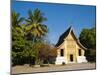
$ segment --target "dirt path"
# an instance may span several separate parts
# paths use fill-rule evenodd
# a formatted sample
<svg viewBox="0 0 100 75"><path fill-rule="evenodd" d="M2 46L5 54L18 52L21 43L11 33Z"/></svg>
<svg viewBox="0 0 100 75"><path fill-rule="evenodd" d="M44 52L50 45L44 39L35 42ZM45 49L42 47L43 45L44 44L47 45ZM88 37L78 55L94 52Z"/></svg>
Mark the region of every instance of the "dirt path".
<svg viewBox="0 0 100 75"><path fill-rule="evenodd" d="M83 70L87 69L87 70L91 69L95 69L95 63L83 63L79 64L69 64L65 65L61 66L63 65L55 66L57 65L53 66L55 65L48 67L36 67L38 68L33 67L23 66L18 66L12 67L12 74L25 73L32 73L41 72L45 72L58 71L64 71L77 70Z"/></svg>

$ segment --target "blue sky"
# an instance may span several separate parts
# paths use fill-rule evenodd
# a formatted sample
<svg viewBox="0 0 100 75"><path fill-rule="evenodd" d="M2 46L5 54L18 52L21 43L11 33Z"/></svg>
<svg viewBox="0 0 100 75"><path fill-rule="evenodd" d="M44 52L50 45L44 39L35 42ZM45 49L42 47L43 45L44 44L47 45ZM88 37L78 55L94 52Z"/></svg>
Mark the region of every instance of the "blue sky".
<svg viewBox="0 0 100 75"><path fill-rule="evenodd" d="M21 14L21 17L25 17L26 19L28 16L28 10L31 9L34 11L34 9L38 8L39 9L45 14L45 16L48 20L43 23L47 25L49 29L48 38L51 43L56 44L58 40L60 35L66 30L67 30L68 27L72 26L74 30L76 35L77 35L78 38L79 36L79 35L83 28L91 28L95 26L96 14L96 7L94 6L77 5L69 4L63 4L47 3L31 2L15 1L13 1L12 4L12 10L17 12Z"/></svg>

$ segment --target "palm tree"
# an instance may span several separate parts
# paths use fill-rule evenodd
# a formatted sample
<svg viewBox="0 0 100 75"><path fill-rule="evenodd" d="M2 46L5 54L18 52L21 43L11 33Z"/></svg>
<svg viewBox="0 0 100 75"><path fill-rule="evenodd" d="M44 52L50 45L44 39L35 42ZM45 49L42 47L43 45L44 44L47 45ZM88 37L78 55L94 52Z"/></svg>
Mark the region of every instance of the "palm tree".
<svg viewBox="0 0 100 75"><path fill-rule="evenodd" d="M21 24L24 20L24 18L19 16L21 15L20 14L15 12L14 10L11 15L12 17L12 26L15 26L13 27L17 26L21 25Z"/></svg>
<svg viewBox="0 0 100 75"><path fill-rule="evenodd" d="M26 19L27 25L26 29L28 37L31 38L31 40L35 41L33 40L37 41L35 40L40 39L47 34L48 30L47 26L44 24L43 25L43 21L47 20L44 16L43 12L42 14L41 11L39 9L35 9L33 12L30 10L29 9L28 16L29 16L27 20ZM30 36L31 37L29 37L29 36Z"/></svg>
<svg viewBox="0 0 100 75"><path fill-rule="evenodd" d="M12 36L19 36L20 37L20 36L24 36L24 34L23 35L22 24L21 24L25 19L23 17L20 17L20 13L17 13L18 12L12 11L11 17L12 17ZM14 37L11 38L14 39ZM17 33L15 34L15 33ZM21 35L20 34L21 34ZM20 35L20 36L19 35Z"/></svg>

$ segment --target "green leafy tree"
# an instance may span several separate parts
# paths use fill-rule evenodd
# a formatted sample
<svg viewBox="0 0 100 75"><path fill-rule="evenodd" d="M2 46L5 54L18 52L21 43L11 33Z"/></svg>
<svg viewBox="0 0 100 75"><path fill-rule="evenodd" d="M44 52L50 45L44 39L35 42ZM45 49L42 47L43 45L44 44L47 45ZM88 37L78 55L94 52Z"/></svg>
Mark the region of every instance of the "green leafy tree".
<svg viewBox="0 0 100 75"><path fill-rule="evenodd" d="M32 41L30 41L26 40L25 34L26 36L26 29L25 31L26 27L26 26L21 23L24 21L24 18L20 17L20 14L15 12L16 11L12 12L12 60L14 65L21 64L26 64L24 63L32 64L33 63L34 65L34 61L31 61L35 59L35 50L33 50L33 45Z"/></svg>
<svg viewBox="0 0 100 75"><path fill-rule="evenodd" d="M91 49L96 49L96 32L95 28L91 28L93 29L83 29L80 35L79 39L80 41L86 48Z"/></svg>
<svg viewBox="0 0 100 75"><path fill-rule="evenodd" d="M14 64L17 63L15 64L21 63L22 55L22 51L24 50L25 46L24 32L23 31L21 28L21 24L24 20L24 18L20 17L20 14L15 12L16 11L12 12L12 60Z"/></svg>
<svg viewBox="0 0 100 75"><path fill-rule="evenodd" d="M25 41L25 48L22 53L24 61L24 65L25 63L30 64L30 66L33 64L35 64L36 54L37 49L34 49L33 47L34 45L32 41Z"/></svg>
<svg viewBox="0 0 100 75"><path fill-rule="evenodd" d="M79 38L81 43L87 48L86 52L85 56L86 55L88 61L93 62L97 61L96 60L96 28L94 27L95 28L87 29L83 29L81 33Z"/></svg>

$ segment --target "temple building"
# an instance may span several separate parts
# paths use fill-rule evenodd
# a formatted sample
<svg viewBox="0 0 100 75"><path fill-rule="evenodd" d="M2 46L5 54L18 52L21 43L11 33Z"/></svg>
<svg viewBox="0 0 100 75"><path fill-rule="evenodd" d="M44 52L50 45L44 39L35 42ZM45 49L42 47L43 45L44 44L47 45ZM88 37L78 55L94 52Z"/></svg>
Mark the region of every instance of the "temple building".
<svg viewBox="0 0 100 75"><path fill-rule="evenodd" d="M60 64L75 63L80 63L87 62L85 55L85 51L87 50L79 41L74 32L72 27L69 27L60 37L56 45L57 49L57 55L56 59L55 64Z"/></svg>

